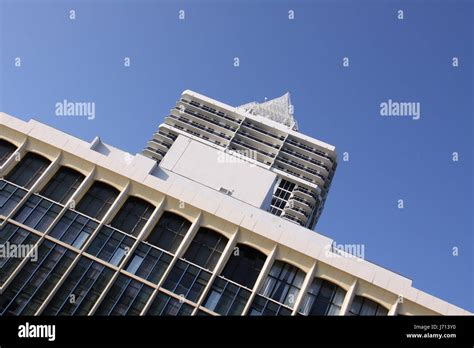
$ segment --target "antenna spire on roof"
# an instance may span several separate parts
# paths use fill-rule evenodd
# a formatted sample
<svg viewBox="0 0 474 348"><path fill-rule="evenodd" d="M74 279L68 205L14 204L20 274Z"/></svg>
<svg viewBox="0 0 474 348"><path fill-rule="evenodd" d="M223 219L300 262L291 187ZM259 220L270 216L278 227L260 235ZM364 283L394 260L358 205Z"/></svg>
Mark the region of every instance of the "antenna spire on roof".
<svg viewBox="0 0 474 348"><path fill-rule="evenodd" d="M283 95L274 99L268 100L262 103L252 102L239 106L238 108L254 115L258 115L282 124L294 130L298 130L297 122L293 115L294 113L294 107L291 102L290 92L288 92Z"/></svg>

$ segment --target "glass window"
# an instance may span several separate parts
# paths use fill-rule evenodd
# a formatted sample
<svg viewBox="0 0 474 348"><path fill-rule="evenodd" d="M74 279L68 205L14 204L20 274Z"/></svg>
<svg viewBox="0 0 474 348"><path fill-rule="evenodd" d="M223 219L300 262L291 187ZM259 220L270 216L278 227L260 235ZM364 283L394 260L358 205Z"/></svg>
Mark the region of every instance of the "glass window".
<svg viewBox="0 0 474 348"><path fill-rule="evenodd" d="M0 139L0 166L2 166L15 151L16 150L16 146L9 142L3 139Z"/></svg>
<svg viewBox="0 0 474 348"><path fill-rule="evenodd" d="M139 315L145 306L153 291L152 288L142 283L132 279L121 273L102 301L95 313L97 315L111 315L115 316L120 315Z"/></svg>
<svg viewBox="0 0 474 348"><path fill-rule="evenodd" d="M82 247L89 237L94 232L98 225L98 223L78 213L68 210L55 225L49 234L53 237L69 244L79 249Z"/></svg>
<svg viewBox="0 0 474 348"><path fill-rule="evenodd" d="M237 244L237 249L234 250L225 267L222 273L222 276L248 288L252 289L260 273L266 259L266 255L249 246L242 244Z"/></svg>
<svg viewBox="0 0 474 348"><path fill-rule="evenodd" d="M77 189L85 177L80 173L70 168L66 167L61 167L51 179L43 189L40 194L52 200L62 204L66 203L67 201L73 194Z"/></svg>
<svg viewBox="0 0 474 348"><path fill-rule="evenodd" d="M13 224L7 223L0 230L0 245L13 245L17 246L17 250L22 252L14 257L0 257L0 287L2 287L7 279L13 273L29 251L34 252L32 248L40 238L36 235L31 233Z"/></svg>
<svg viewBox="0 0 474 348"><path fill-rule="evenodd" d="M299 311L301 314L308 315L338 315L340 311L346 292L345 290L334 284L326 280L319 278L315 278L312 283L308 291L304 298Z"/></svg>
<svg viewBox="0 0 474 348"><path fill-rule="evenodd" d="M357 316L384 316L388 314L388 310L384 307L376 302L362 296L355 296L352 302L348 315Z"/></svg>
<svg viewBox="0 0 474 348"><path fill-rule="evenodd" d="M128 266L126 267L126 271L131 272L129 273L135 274L142 263L144 259L144 257L139 253L135 252L135 253L130 261Z"/></svg>
<svg viewBox="0 0 474 348"><path fill-rule="evenodd" d="M164 273L168 267L172 259L172 256L158 249L144 243L140 243L124 270L157 284L161 279Z"/></svg>
<svg viewBox="0 0 474 348"><path fill-rule="evenodd" d="M178 215L170 212L164 212L161 218L148 237L147 242L172 253L175 253L191 225L189 221Z"/></svg>
<svg viewBox="0 0 474 348"><path fill-rule="evenodd" d="M182 260L178 260L163 284L163 288L171 291L180 296L182 296L191 301L196 302L207 284L211 276L211 273L203 270Z"/></svg>
<svg viewBox="0 0 474 348"><path fill-rule="evenodd" d="M149 309L146 313L146 315L155 316L188 316L192 314L194 307L184 302L163 293L159 292L156 297L153 301Z"/></svg>
<svg viewBox="0 0 474 348"><path fill-rule="evenodd" d="M5 179L17 185L30 189L33 185L42 174L51 162L47 159L37 154L29 152L24 157L10 172Z"/></svg>
<svg viewBox="0 0 474 348"><path fill-rule="evenodd" d="M135 240L125 234L115 230L107 226L103 226L99 231L87 249L87 253L88 253L114 265L114 266L118 266L131 248Z"/></svg>
<svg viewBox="0 0 474 348"><path fill-rule="evenodd" d="M119 191L113 187L105 183L96 181L92 185L81 200L77 206L77 210L82 213L95 219L100 220L102 219L119 194Z"/></svg>
<svg viewBox="0 0 474 348"><path fill-rule="evenodd" d="M82 257L77 264L67 277L59 289L48 304L42 314L45 315L87 315L105 289L111 278L114 272L110 269L85 257Z"/></svg>
<svg viewBox="0 0 474 348"><path fill-rule="evenodd" d="M263 297L257 294L254 300L249 311L248 315L253 316L290 316L293 311L289 308L284 306L269 299Z"/></svg>
<svg viewBox="0 0 474 348"><path fill-rule="evenodd" d="M77 254L60 246L48 241L44 241L40 246L38 252L38 258L37 262L27 262L0 298L0 315L33 315L51 292L54 287L70 265Z"/></svg>
<svg viewBox="0 0 474 348"><path fill-rule="evenodd" d="M305 277L305 273L298 268L282 261L276 261L273 266L262 287L259 293L264 296L270 298L287 306L292 308L296 300Z"/></svg>
<svg viewBox="0 0 474 348"><path fill-rule="evenodd" d="M135 197L129 197L119 211L110 225L126 233L130 234L134 236L138 236L143 227L147 222L155 207L142 199Z"/></svg>
<svg viewBox="0 0 474 348"><path fill-rule="evenodd" d="M204 306L210 310L222 315L241 315L250 296L251 292L248 290L235 284L220 277L217 277L213 284L211 289L204 302Z"/></svg>
<svg viewBox="0 0 474 348"><path fill-rule="evenodd" d="M0 215L8 216L18 204L25 195L26 195L27 191L11 184L3 180L0 180Z"/></svg>
<svg viewBox="0 0 474 348"><path fill-rule="evenodd" d="M269 210L273 214L279 216L281 215L283 210L286 205L289 198L295 186L295 184L286 180L281 179L273 195Z"/></svg>
<svg viewBox="0 0 474 348"><path fill-rule="evenodd" d="M37 195L31 195L28 199L14 215L13 219L25 225L42 232L45 232L60 212L62 208L61 206L41 197Z"/></svg>
<svg viewBox="0 0 474 348"><path fill-rule="evenodd" d="M201 227L192 241L184 256L185 259L202 267L213 270L219 259L227 243L228 239L222 235L210 229Z"/></svg>

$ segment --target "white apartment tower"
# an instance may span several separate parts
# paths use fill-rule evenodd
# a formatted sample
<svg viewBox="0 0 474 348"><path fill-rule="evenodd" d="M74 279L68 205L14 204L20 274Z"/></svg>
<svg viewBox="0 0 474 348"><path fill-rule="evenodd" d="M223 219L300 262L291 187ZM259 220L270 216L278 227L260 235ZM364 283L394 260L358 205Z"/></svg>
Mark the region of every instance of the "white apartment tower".
<svg viewBox="0 0 474 348"><path fill-rule="evenodd" d="M222 103L187 89L148 143L142 154L157 161L162 167L197 181L302 226L313 229L322 211L337 164L335 147L307 136L298 132L289 93L278 98L260 103L252 102L236 108ZM241 165L235 165L240 161Z"/></svg>

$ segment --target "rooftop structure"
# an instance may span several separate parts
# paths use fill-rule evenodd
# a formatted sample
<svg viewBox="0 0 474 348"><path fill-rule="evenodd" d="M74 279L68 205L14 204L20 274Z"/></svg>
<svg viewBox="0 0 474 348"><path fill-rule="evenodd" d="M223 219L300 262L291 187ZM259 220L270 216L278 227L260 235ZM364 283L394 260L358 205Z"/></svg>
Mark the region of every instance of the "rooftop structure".
<svg viewBox="0 0 474 348"><path fill-rule="evenodd" d="M181 174L198 181L204 180L208 186L235 196L259 208L305 227L313 229L322 212L337 165L335 147L298 132L289 93L261 104L254 102L235 108L192 91L186 90L155 133L143 151L144 155L157 161L160 166L173 170L170 166L186 152L187 164L180 160L179 170ZM235 163L237 158L242 159L247 165L229 166L228 162ZM204 175L193 176L204 171L203 166L208 169ZM173 145L179 137L178 145ZM181 170L184 165L188 170ZM229 177L229 172L235 173ZM258 192L261 196L255 197Z"/></svg>

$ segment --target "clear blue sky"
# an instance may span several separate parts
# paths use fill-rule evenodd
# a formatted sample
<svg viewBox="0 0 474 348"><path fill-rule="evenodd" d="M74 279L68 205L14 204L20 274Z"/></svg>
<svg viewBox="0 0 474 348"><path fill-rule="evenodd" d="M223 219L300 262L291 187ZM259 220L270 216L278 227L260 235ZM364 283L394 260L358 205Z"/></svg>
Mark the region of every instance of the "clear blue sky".
<svg viewBox="0 0 474 348"><path fill-rule="evenodd" d="M413 279L414 286L474 312L473 262L473 1L358 1L233 1L22 1L0 0L1 42L0 110L26 120L33 118L88 141L99 135L105 142L133 153L139 152L185 88L190 89L232 105L275 97L290 90L301 132L337 146L338 153L349 152L351 161L340 163L322 216L316 230L342 243L364 243L367 259ZM379 115L379 104L388 100L421 102L421 119L417 121L405 118L384 118ZM63 100L96 102L96 119L55 117L55 104ZM342 57L350 57L350 68L342 68ZM131 57L131 68L123 67L123 57ZM459 68L451 67L452 57L459 57ZM398 9L404 9L404 21L397 20ZM240 57L240 68L233 67L233 57ZM404 210L397 209L397 199L404 199ZM77 12L73 22L68 18L71 8ZM295 20L288 20L289 9L295 10ZM459 161L453 163L451 153L459 152ZM178 12L185 9L185 20L178 20ZM21 68L14 67L16 56L21 58ZM452 247L459 247L459 256L452 256Z"/></svg>

